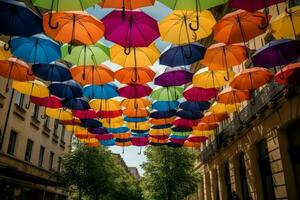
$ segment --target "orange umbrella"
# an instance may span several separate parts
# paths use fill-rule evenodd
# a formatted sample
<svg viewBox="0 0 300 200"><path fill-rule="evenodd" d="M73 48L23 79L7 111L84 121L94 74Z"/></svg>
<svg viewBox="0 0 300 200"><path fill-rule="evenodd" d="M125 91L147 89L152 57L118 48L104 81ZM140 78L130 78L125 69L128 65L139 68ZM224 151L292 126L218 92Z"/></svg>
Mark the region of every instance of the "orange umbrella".
<svg viewBox="0 0 300 200"><path fill-rule="evenodd" d="M225 15L222 19L218 21L214 28L214 40L228 44L237 43L243 42L244 44L255 37L264 33L267 27L268 21L264 13L260 12L253 12L253 13L242 10L238 10Z"/></svg>
<svg viewBox="0 0 300 200"><path fill-rule="evenodd" d="M0 76L2 76L6 78L8 78L6 85L6 90L8 93L8 89L9 79L11 79L19 81L33 81L35 78L32 71L29 66L26 63L19 59L12 57L11 57L7 59L9 60L0 60Z"/></svg>
<svg viewBox="0 0 300 200"><path fill-rule="evenodd" d="M76 81L82 85L92 84L95 85L101 85L114 81L114 72L112 71L106 66L102 64L101 65L91 66L93 65L87 66L76 66L71 68L70 71L73 78ZM85 76L82 75L85 73Z"/></svg>
<svg viewBox="0 0 300 200"><path fill-rule="evenodd" d="M172 123L175 119L175 117L170 117L172 118L167 118L159 119L151 118L149 121L151 124L159 126L160 125L168 124L172 124Z"/></svg>
<svg viewBox="0 0 300 200"><path fill-rule="evenodd" d="M102 0L99 4L101 7L106 8L112 8L125 9L132 10L137 9L143 7L150 6L154 4L155 0L120 0Z"/></svg>
<svg viewBox="0 0 300 200"><path fill-rule="evenodd" d="M207 112L201 120L201 122L208 123L217 123L222 121L228 118L229 117L227 113L217 113Z"/></svg>
<svg viewBox="0 0 300 200"><path fill-rule="evenodd" d="M289 81L289 77L293 76L295 74L296 76L298 71L299 73L300 67L300 62L296 63L290 64L284 67L283 69L276 73L275 77L275 81L279 84L289 84L291 83L290 79ZM292 80L292 84L293 82ZM299 82L298 80L297 82Z"/></svg>
<svg viewBox="0 0 300 200"><path fill-rule="evenodd" d="M129 109L144 109L151 105L151 101L146 98L140 98L136 99L126 99L121 102L121 106L126 108Z"/></svg>
<svg viewBox="0 0 300 200"><path fill-rule="evenodd" d="M149 112L148 110L144 109L125 109L124 111L123 109L123 114L127 116L127 117L136 118L136 117L140 118L144 117L148 117L150 113Z"/></svg>
<svg viewBox="0 0 300 200"><path fill-rule="evenodd" d="M131 135L131 133L129 132L125 133L117 134L113 134L114 139L115 138L122 139L126 139L130 137Z"/></svg>
<svg viewBox="0 0 300 200"><path fill-rule="evenodd" d="M86 13L82 11L67 11L69 12L48 12L43 15L43 27L45 32L53 39L59 42L80 45L84 44L89 45L94 44L102 38L104 34L104 26L102 22ZM57 28L50 27L48 22L51 14L52 13L52 20L51 20L53 24L58 24Z"/></svg>
<svg viewBox="0 0 300 200"><path fill-rule="evenodd" d="M200 148L202 143L196 142L198 143L192 142L190 142L186 140L184 143L184 147L191 148Z"/></svg>
<svg viewBox="0 0 300 200"><path fill-rule="evenodd" d="M240 90L234 89L230 87L223 90L223 91L218 94L217 99L219 103L228 104L236 104L250 99L250 95L249 91L245 90Z"/></svg>
<svg viewBox="0 0 300 200"><path fill-rule="evenodd" d="M271 81L273 77L273 74L268 70L264 68L254 67L252 68L243 70L243 71L238 74L236 74L233 80L230 84L231 87L235 89L242 90L253 90L258 88L267 83Z"/></svg>
<svg viewBox="0 0 300 200"><path fill-rule="evenodd" d="M152 143L164 144L168 142L168 139L160 139L152 137L149 137L149 141Z"/></svg>
<svg viewBox="0 0 300 200"><path fill-rule="evenodd" d="M126 67L116 71L115 75L115 79L124 84L130 84L134 83L139 84L144 84L150 82L154 79L155 73L155 72L148 67L140 67L136 68L130 67ZM135 77L136 77L136 81L132 78Z"/></svg>
<svg viewBox="0 0 300 200"><path fill-rule="evenodd" d="M202 122L198 123L198 125L193 127L193 130L203 131L207 131L216 129L218 126L218 124L216 123L207 123Z"/></svg>

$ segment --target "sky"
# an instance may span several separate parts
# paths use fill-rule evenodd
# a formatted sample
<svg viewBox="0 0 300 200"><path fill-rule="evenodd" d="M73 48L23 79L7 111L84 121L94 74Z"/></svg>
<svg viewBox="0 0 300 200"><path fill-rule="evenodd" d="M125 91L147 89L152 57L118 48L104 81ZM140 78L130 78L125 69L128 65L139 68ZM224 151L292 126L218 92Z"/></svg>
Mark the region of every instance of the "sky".
<svg viewBox="0 0 300 200"><path fill-rule="evenodd" d="M144 172L140 165L147 160L143 153L145 149L145 147L142 148L142 153L143 154L139 155L140 147L131 146L124 149L124 153L122 153L122 147L113 146L113 147L108 148L113 152L121 155L128 167L136 167L142 176ZM171 9L168 8L159 2L155 2L154 6L143 8L141 10L159 22L161 20L171 13ZM88 13L94 16L99 19L101 19L113 10L111 9L103 9L97 5L94 7L92 7L86 10ZM162 52L169 48L170 44L162 41L159 39L155 41L155 43L158 49ZM158 74L162 73L165 70L166 66L161 66L157 61L151 68ZM117 65L108 61L104 63L108 66L114 71L118 70L121 67ZM112 46L114 44L102 38L101 42L108 46ZM153 83L148 84L152 87L154 87Z"/></svg>

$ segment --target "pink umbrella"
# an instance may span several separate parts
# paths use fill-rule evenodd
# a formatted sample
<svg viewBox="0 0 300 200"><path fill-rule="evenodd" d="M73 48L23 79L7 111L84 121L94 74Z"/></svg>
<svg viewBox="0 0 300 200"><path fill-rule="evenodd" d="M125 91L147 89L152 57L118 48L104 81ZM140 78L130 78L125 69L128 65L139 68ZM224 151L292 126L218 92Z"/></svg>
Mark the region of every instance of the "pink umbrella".
<svg viewBox="0 0 300 200"><path fill-rule="evenodd" d="M160 35L157 22L152 18L144 13L140 11L126 11L125 12L115 10L105 16L102 20L105 26L105 38L126 48L124 53L129 54L130 52L130 47L146 47L150 45L153 41L157 39ZM121 16L125 14L124 21Z"/></svg>
<svg viewBox="0 0 300 200"><path fill-rule="evenodd" d="M113 139L113 135L112 134L108 134L98 135L97 133L96 137L97 139L102 141L105 140L109 140Z"/></svg>
<svg viewBox="0 0 300 200"><path fill-rule="evenodd" d="M204 89L205 88L196 87L192 85L188 86L183 93L183 96L189 101L207 101L211 100L211 99L216 97L218 93L218 90L214 88Z"/></svg>
<svg viewBox="0 0 300 200"><path fill-rule="evenodd" d="M73 116L78 118L81 119L92 119L97 118L97 115L95 110L89 109L87 110L72 110L72 112Z"/></svg>
<svg viewBox="0 0 300 200"><path fill-rule="evenodd" d="M152 91L151 87L147 86L149 85L135 84L128 84L118 89L118 92L121 97L124 97L130 99L134 99L144 97L150 95Z"/></svg>
<svg viewBox="0 0 300 200"><path fill-rule="evenodd" d="M183 145L186 139L181 139L173 138L168 139L170 140L170 142Z"/></svg>
<svg viewBox="0 0 300 200"><path fill-rule="evenodd" d="M148 137L132 137L131 140L132 145L140 147L145 146L147 146L149 143Z"/></svg>
<svg viewBox="0 0 300 200"><path fill-rule="evenodd" d="M177 117L173 122L172 124L175 126L180 127L192 127L197 125L200 121L201 120L193 120L185 119Z"/></svg>
<svg viewBox="0 0 300 200"><path fill-rule="evenodd" d="M42 98L38 97L35 97L31 96L30 98L31 102L37 105L49 108L60 108L62 107L61 100L60 98L53 95L50 95L52 96Z"/></svg>

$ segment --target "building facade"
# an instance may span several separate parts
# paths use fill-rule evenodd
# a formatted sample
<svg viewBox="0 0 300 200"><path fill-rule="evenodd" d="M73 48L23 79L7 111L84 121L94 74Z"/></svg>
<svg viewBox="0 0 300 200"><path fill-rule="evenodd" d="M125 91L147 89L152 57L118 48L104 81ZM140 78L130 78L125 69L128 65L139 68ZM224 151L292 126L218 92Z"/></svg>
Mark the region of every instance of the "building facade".
<svg viewBox="0 0 300 200"><path fill-rule="evenodd" d="M60 170L60 162L64 153L69 151L71 144L71 133L65 132L64 128L55 120L48 118L44 118L44 109L31 103L29 97L21 94L11 88L6 94L5 87L7 79L0 78L0 107L0 200L8 200L43 200L66 199L66 194L62 185L56 181L54 173Z"/></svg>

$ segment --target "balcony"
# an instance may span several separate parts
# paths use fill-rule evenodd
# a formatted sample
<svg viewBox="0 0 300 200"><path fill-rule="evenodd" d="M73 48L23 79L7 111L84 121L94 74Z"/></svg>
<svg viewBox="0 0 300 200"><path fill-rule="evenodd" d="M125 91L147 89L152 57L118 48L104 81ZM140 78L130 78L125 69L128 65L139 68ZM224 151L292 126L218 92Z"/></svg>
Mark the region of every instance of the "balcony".
<svg viewBox="0 0 300 200"><path fill-rule="evenodd" d="M267 109L275 106L278 99L283 95L287 96L291 96L295 94L300 94L300 87L286 86L279 85L273 82L272 82L259 91L256 91L253 93L251 102L249 103L237 114L232 119L223 130L220 130L216 135L215 139L209 144L204 148L200 155L200 160L203 162L209 162L212 158L216 152L220 151L221 147L226 147L231 141L235 140L235 139L244 132L242 130L250 126L250 123L257 118L259 118L263 112Z"/></svg>

